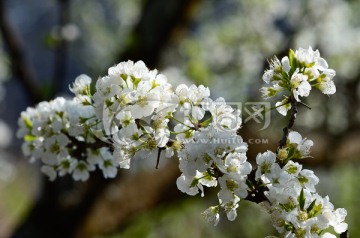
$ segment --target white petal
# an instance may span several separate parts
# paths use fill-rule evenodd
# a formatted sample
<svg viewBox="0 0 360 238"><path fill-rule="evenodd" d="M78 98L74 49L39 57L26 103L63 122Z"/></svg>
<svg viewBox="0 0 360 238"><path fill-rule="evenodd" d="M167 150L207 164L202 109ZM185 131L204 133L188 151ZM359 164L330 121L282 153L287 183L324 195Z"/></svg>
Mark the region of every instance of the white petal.
<svg viewBox="0 0 360 238"><path fill-rule="evenodd" d="M322 92L323 93L328 95L333 94L336 92L336 87L333 81L331 80L323 80L321 83L320 81L319 88Z"/></svg>
<svg viewBox="0 0 360 238"><path fill-rule="evenodd" d="M275 105L276 109L281 115L286 116L287 112L290 108L291 107L290 103L283 105L284 103L284 101L280 101L282 102L277 102ZM281 105L283 106L280 106Z"/></svg>
<svg viewBox="0 0 360 238"><path fill-rule="evenodd" d="M289 141L291 144L294 143L298 144L302 141L302 137L298 132L294 131L293 131L289 133L288 137Z"/></svg>
<svg viewBox="0 0 360 238"><path fill-rule="evenodd" d="M346 223L340 223L334 226L334 228L335 232L339 234L345 232L348 228L348 224Z"/></svg>
<svg viewBox="0 0 360 238"><path fill-rule="evenodd" d="M283 57L281 61L282 65L282 69L286 72L288 73L290 70L291 69L289 59L286 55L285 57Z"/></svg>

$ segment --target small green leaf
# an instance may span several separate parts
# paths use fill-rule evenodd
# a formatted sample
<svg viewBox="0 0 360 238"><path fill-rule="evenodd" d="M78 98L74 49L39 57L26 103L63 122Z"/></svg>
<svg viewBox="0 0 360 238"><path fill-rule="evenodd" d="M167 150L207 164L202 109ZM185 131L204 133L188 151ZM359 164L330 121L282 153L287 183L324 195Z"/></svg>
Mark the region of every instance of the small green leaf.
<svg viewBox="0 0 360 238"><path fill-rule="evenodd" d="M126 81L128 76L125 74L120 74L120 77L125 81Z"/></svg>
<svg viewBox="0 0 360 238"><path fill-rule="evenodd" d="M82 105L86 106L87 105L92 105L91 102L85 100L85 101L82 102Z"/></svg>
<svg viewBox="0 0 360 238"><path fill-rule="evenodd" d="M290 65L291 63L294 59L295 57L295 51L294 53L293 49L289 49L289 57Z"/></svg>
<svg viewBox="0 0 360 238"><path fill-rule="evenodd" d="M210 168L205 171L207 171L207 175L214 177L216 177L215 172L214 174L214 170L213 172Z"/></svg>
<svg viewBox="0 0 360 238"><path fill-rule="evenodd" d="M314 66L315 64L315 62L311 62L313 63L305 64L305 67L310 68Z"/></svg>
<svg viewBox="0 0 360 238"><path fill-rule="evenodd" d="M296 150L294 146L290 145L289 144L288 157L289 158L293 158L295 153L295 149Z"/></svg>
<svg viewBox="0 0 360 238"><path fill-rule="evenodd" d="M315 206L316 198L309 206L307 209L307 213L310 213L314 207Z"/></svg>
<svg viewBox="0 0 360 238"><path fill-rule="evenodd" d="M62 111L58 112L54 112L61 118L62 118L64 114L64 112Z"/></svg>
<svg viewBox="0 0 360 238"><path fill-rule="evenodd" d="M248 178L246 181L247 186L252 190L256 187L254 185Z"/></svg>
<svg viewBox="0 0 360 238"><path fill-rule="evenodd" d="M292 69L295 68L299 67L298 66L298 62L296 58L295 53L291 48L289 51L289 57L290 65Z"/></svg>
<svg viewBox="0 0 360 238"><path fill-rule="evenodd" d="M194 178L190 185L190 187L194 187L198 184L199 180L198 178Z"/></svg>
<svg viewBox="0 0 360 238"><path fill-rule="evenodd" d="M290 223L286 222L284 226L285 230L289 231L293 231L294 229L294 227L292 223Z"/></svg>
<svg viewBox="0 0 360 238"><path fill-rule="evenodd" d="M37 137L32 135L29 135L29 134L25 136L24 139L26 142L30 142L35 140Z"/></svg>
<svg viewBox="0 0 360 238"><path fill-rule="evenodd" d="M285 88L289 87L288 86L288 84L286 82L282 81L280 83L279 81L279 86Z"/></svg>
<svg viewBox="0 0 360 238"><path fill-rule="evenodd" d="M137 78L133 76L131 76L131 79L136 88L137 88L139 83L141 82L141 78Z"/></svg>
<svg viewBox="0 0 360 238"><path fill-rule="evenodd" d="M283 79L283 77L281 75L277 74L275 74L272 79L274 81L282 81Z"/></svg>
<svg viewBox="0 0 360 238"><path fill-rule="evenodd" d="M25 116L23 115L21 116L23 120L25 125L28 129L32 129L32 124L31 120L30 120Z"/></svg>
<svg viewBox="0 0 360 238"><path fill-rule="evenodd" d="M281 75L282 75L284 79L285 77L288 81L288 76L287 72L283 71L282 70Z"/></svg>
<svg viewBox="0 0 360 238"><path fill-rule="evenodd" d="M300 207L301 210L304 210L305 202L306 198L305 200L305 196L304 193L303 188L300 193L300 197L299 195L298 200Z"/></svg>
<svg viewBox="0 0 360 238"><path fill-rule="evenodd" d="M315 204L309 213L308 212L309 217L314 217L318 215L322 210L322 205L320 204L316 205Z"/></svg>
<svg viewBox="0 0 360 238"><path fill-rule="evenodd" d="M294 51L291 48L289 51L289 59L291 68L289 74L289 78L291 78L291 77L295 71L297 67L298 68L299 67L299 63L297 59L296 58Z"/></svg>
<svg viewBox="0 0 360 238"><path fill-rule="evenodd" d="M108 99L106 99L105 102L106 107L108 108L112 106L113 104L113 102Z"/></svg>
<svg viewBox="0 0 360 238"><path fill-rule="evenodd" d="M80 124L82 124L86 123L86 121L90 118L85 118L80 116L79 119Z"/></svg>
<svg viewBox="0 0 360 238"><path fill-rule="evenodd" d="M69 169L71 165L71 164L69 160L63 160L61 163L62 167L66 169Z"/></svg>

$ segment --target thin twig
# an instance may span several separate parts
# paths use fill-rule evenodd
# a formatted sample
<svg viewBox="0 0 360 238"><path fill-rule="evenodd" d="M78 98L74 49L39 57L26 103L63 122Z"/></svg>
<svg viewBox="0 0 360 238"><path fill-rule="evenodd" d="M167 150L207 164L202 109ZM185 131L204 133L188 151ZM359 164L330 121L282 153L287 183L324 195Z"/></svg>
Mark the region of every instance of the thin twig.
<svg viewBox="0 0 360 238"><path fill-rule="evenodd" d="M0 0L0 28L3 39L6 46L6 49L9 55L11 63L13 74L22 84L26 90L28 96L32 103L36 103L41 101L42 97L40 91L39 86L36 80L35 74L29 62L26 60L24 47L20 37L16 32L13 27L10 23L7 16L4 0Z"/></svg>
<svg viewBox="0 0 360 238"><path fill-rule="evenodd" d="M291 104L291 112L288 124L287 126L283 128L283 134L282 138L279 142L278 146L277 151L287 144L286 143L290 131L293 127L295 122L297 111L297 102L294 97L290 97L289 100Z"/></svg>
<svg viewBox="0 0 360 238"><path fill-rule="evenodd" d="M340 234L340 238L349 238L349 233L347 229L346 231Z"/></svg>
<svg viewBox="0 0 360 238"><path fill-rule="evenodd" d="M257 203L258 204L262 202L266 201L270 203L269 199L265 196L265 191L268 191L268 187L264 186L262 182L257 182L255 178L256 173L256 169L255 169L251 171L251 172L248 176L248 181L246 182L250 182L252 186L249 186L250 190L248 193L248 196L244 199L246 200Z"/></svg>

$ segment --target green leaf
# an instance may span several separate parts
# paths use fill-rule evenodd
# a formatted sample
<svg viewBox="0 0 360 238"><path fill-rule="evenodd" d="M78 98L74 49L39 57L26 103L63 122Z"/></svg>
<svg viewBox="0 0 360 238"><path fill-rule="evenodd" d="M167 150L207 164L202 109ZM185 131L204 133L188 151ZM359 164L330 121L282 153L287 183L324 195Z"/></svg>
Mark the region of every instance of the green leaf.
<svg viewBox="0 0 360 238"><path fill-rule="evenodd" d="M295 151L296 150L294 146L293 145L289 145L288 149L289 147L288 154L288 158L290 158L290 159L294 157Z"/></svg>
<svg viewBox="0 0 360 238"><path fill-rule="evenodd" d="M247 186L252 190L256 187L254 185L248 178L246 181Z"/></svg>
<svg viewBox="0 0 360 238"><path fill-rule="evenodd" d="M287 72L283 71L282 71L281 75L282 73L282 78L285 82L289 82L290 80Z"/></svg>
<svg viewBox="0 0 360 238"><path fill-rule="evenodd" d="M24 138L25 141L28 142L34 141L37 137L32 135L26 135Z"/></svg>
<svg viewBox="0 0 360 238"><path fill-rule="evenodd" d="M213 172L210 168L205 171L207 172L206 176L216 177L215 172L214 174L214 170Z"/></svg>
<svg viewBox="0 0 360 238"><path fill-rule="evenodd" d="M199 179L198 178L194 178L190 185L190 187L194 187L197 186L197 185L199 181Z"/></svg>
<svg viewBox="0 0 360 238"><path fill-rule="evenodd" d="M295 53L291 48L289 51L289 57L290 65L292 69L295 68L297 68L298 64L298 62L296 58Z"/></svg>
<svg viewBox="0 0 360 238"><path fill-rule="evenodd" d="M131 76L131 79L136 88L137 88L139 83L141 82L141 78L137 78L133 76Z"/></svg>
<svg viewBox="0 0 360 238"><path fill-rule="evenodd" d="M62 111L58 112L54 112L61 118L62 118L64 114L64 112Z"/></svg>
<svg viewBox="0 0 360 238"><path fill-rule="evenodd" d="M279 86L283 87L284 88L288 88L288 83L287 83L283 81L281 81L280 83L279 81Z"/></svg>
<svg viewBox="0 0 360 238"><path fill-rule="evenodd" d="M208 172L209 168L207 171L202 174L204 175L202 179L204 179L210 181L213 179L213 176Z"/></svg>
<svg viewBox="0 0 360 238"><path fill-rule="evenodd" d="M301 210L304 210L305 202L306 199L305 198L303 188L300 193L300 197L299 195L298 200L300 207Z"/></svg>
<svg viewBox="0 0 360 238"><path fill-rule="evenodd" d="M295 54L293 50L291 48L289 51L289 60L291 68L289 73L289 77L290 79L292 75L299 66L299 63L295 56Z"/></svg>
<svg viewBox="0 0 360 238"><path fill-rule="evenodd" d="M112 106L113 104L113 102L108 99L106 99L105 102L106 107L108 108Z"/></svg>
<svg viewBox="0 0 360 238"><path fill-rule="evenodd" d="M30 120L25 116L23 115L21 116L23 120L25 125L28 129L32 129L32 124L31 120Z"/></svg>
<svg viewBox="0 0 360 238"><path fill-rule="evenodd" d="M318 215L322 210L322 206L321 204L315 205L314 203L314 205L310 212L308 212L308 216L310 217L314 217Z"/></svg>
<svg viewBox="0 0 360 238"><path fill-rule="evenodd" d="M85 118L80 116L79 119L80 124L82 124L86 123L86 121L90 118Z"/></svg>
<svg viewBox="0 0 360 238"><path fill-rule="evenodd" d="M274 81L282 81L283 79L282 75L276 74L275 74L272 79Z"/></svg>
<svg viewBox="0 0 360 238"><path fill-rule="evenodd" d="M285 230L289 231L293 231L294 229L294 227L292 223L290 223L286 222L284 226Z"/></svg>
<svg viewBox="0 0 360 238"><path fill-rule="evenodd" d="M307 213L310 213L313 209L315 205L316 199L309 205L309 207L307 209Z"/></svg>
<svg viewBox="0 0 360 238"><path fill-rule="evenodd" d="M126 81L128 76L125 74L120 74L120 77L125 81Z"/></svg>

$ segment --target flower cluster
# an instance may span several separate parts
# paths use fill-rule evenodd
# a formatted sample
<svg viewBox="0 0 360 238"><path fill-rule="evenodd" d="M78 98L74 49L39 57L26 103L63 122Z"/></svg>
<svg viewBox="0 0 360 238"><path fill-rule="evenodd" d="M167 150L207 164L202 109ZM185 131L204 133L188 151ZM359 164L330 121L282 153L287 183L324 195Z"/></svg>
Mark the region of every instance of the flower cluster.
<svg viewBox="0 0 360 238"><path fill-rule="evenodd" d="M313 141L305 138L303 139L299 132L293 131L291 131L288 136L288 139L285 147L278 150L277 157L281 160L286 162L290 160L291 159L300 159L304 158L309 157L310 151L310 149L313 145Z"/></svg>
<svg viewBox="0 0 360 238"><path fill-rule="evenodd" d="M276 107L279 113L283 115L286 115L291 106L291 98L294 98L297 102L301 101L300 97L308 97L312 88L316 88L328 95L336 93L336 88L332 79L335 75L335 71L329 68L326 60L321 57L318 50L314 51L310 46L308 49L301 48L295 51L291 50L289 52L289 56L282 57L281 61L275 56L270 62L270 68L266 70L263 76L263 81L272 86L267 87L262 87L260 90L264 98L271 98L279 93L285 97L283 100L276 103ZM289 95L284 95L284 91L289 93Z"/></svg>
<svg viewBox="0 0 360 238"><path fill-rule="evenodd" d="M285 237L317 237L330 238L334 236L324 231L331 225L338 234L348 229L345 221L346 209L335 209L327 197L323 198L316 192L315 185L320 181L311 170L303 169L301 165L293 160L309 157L313 141L303 138L296 130L288 133L275 153L268 151L256 157L257 168L253 169L246 156L248 146L238 133L242 123L240 110L235 110L221 98L214 100L210 99L210 91L207 87L181 84L174 89L165 76L154 70L149 70L142 61L135 62L127 61L109 68L108 75L97 79L94 93L91 89L91 78L81 74L70 87L70 91L76 95L71 99L58 98L49 102L42 102L34 108L29 108L20 115L18 137L24 138L23 153L33 161L41 160L42 164L41 171L53 179L70 173L75 180L88 180L91 171L99 169L107 179L115 177L119 168L130 169L132 160L138 158L142 159L157 158L157 166L161 156L168 158L177 156L181 173L176 182L178 189L190 195L200 194L204 197L204 187L219 187L218 204L209 208L202 213L205 219L217 225L222 210L230 221L237 217L238 202L245 199L263 204L271 216L274 227ZM288 93L281 102L276 103L277 109L284 116L293 105L293 101L300 102L300 97L307 97L312 87L316 87L326 94L335 94L335 87L332 79L335 74L318 52L308 49L290 50L289 56L280 61L275 57L270 63L270 69L266 70L262 80L273 86L260 89L268 99L283 91Z"/></svg>
<svg viewBox="0 0 360 238"><path fill-rule="evenodd" d="M203 86L188 86L181 84L174 90L165 75L158 74L157 70L149 70L142 61L135 62L128 61L109 68L108 75L97 80L94 93L91 92L91 78L85 75L79 75L69 90L76 95L70 100L59 98L49 102L42 102L34 108L28 108L26 112L22 113L19 123L18 137L24 138L23 150L25 155L33 159L41 159L43 164L42 171L53 180L59 175L72 174L75 180L87 180L90 172L98 168L102 170L105 177L116 177L118 167L128 169L132 158L155 158L159 152L164 151L165 157L170 157L179 152L184 148L189 148L185 144L206 128L210 125L217 131L227 130L235 132L241 125L240 111L232 109L222 97L214 101L209 98L210 90Z"/></svg>
<svg viewBox="0 0 360 238"><path fill-rule="evenodd" d="M193 138L185 143L183 149L178 153L180 162L179 166L182 174L177 180L177 185L180 190L190 195L195 195L201 191L203 197L204 195L203 186L210 187L216 187L219 183L220 189L218 195L219 201L218 212L220 207L225 211L229 220L234 220L236 217L236 209L241 198L245 198L248 194L248 188L246 184L247 175L251 172L251 165L247 160L246 154L247 148L247 144L243 142L242 138L236 134L236 131L230 132L220 130L212 125L195 132ZM217 225L218 218L215 222ZM218 216L217 213L213 214Z"/></svg>
<svg viewBox="0 0 360 238"><path fill-rule="evenodd" d="M334 205L330 202L328 197L322 197L316 192L315 185L320 181L311 170L303 169L301 165L290 160L282 169L276 161L276 154L270 151L258 155L256 159L258 166L256 173L256 177L262 183L267 185L268 190L265 194L269 201L262 203L270 214L272 222L277 231L285 237L336 237L328 233L322 233L332 225L336 233L341 233L347 231L347 225L344 221L347 213L345 209L341 208L334 210Z"/></svg>
<svg viewBox="0 0 360 238"><path fill-rule="evenodd" d="M99 79L96 84L96 92L93 97L97 118L103 122L104 135L107 141L111 141L114 149L114 155L120 162L120 168L130 168L131 158L155 158L159 152L164 151L166 157L170 157L177 153L180 161L180 169L182 174L176 182L180 190L190 195L194 195L203 190L203 186L213 187L220 183L219 201L231 220L235 219L237 202L247 196L246 176L251 172L251 165L246 160L246 154L247 146L236 132L241 126L240 111L228 106L222 97L214 101L209 98L210 90L202 85L198 86L180 84L173 90L166 77L155 70L149 70L142 61L137 62L127 61L119 64L109 69L108 76Z"/></svg>
<svg viewBox="0 0 360 238"><path fill-rule="evenodd" d="M102 121L102 127L106 140L112 143L114 150L114 156L119 159L121 168L130 168L130 161L134 156L145 158L157 151L160 148L164 148L168 143L170 138L169 119L174 111L178 104L178 98L172 89L172 85L168 83L166 77L155 70L150 71L141 60L137 62L126 61L108 69L108 75L97 80L96 85L96 91L93 97L97 118Z"/></svg>
<svg viewBox="0 0 360 238"><path fill-rule="evenodd" d="M26 111L22 113L18 123L20 128L17 133L17 137L24 138L22 149L25 156L29 157L32 162L41 159L42 164L41 171L47 175L50 180L55 180L58 175L63 176L67 174L72 174L74 180L80 180L84 181L88 179L90 171L94 171L97 164L102 171L105 177L113 177L117 175L117 170L109 170L109 163L113 164L117 166L110 152L107 144L100 141L96 136L95 129L99 123L95 115L95 110L91 103L90 92L90 87L91 79L86 76L82 75L76 79L74 84L70 89L76 96L71 100L69 100L59 97L52 101L48 102L41 102L34 108L29 107Z"/></svg>

